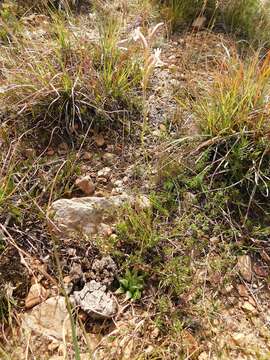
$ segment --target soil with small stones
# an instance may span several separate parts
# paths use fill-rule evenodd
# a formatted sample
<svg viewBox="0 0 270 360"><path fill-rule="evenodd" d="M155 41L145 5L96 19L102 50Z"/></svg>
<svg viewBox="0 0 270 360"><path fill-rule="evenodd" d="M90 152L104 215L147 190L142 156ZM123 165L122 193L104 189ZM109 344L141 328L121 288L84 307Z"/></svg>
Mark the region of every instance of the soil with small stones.
<svg viewBox="0 0 270 360"><path fill-rule="evenodd" d="M80 170L80 175L88 174L96 185L95 195L100 196L111 195L116 187L117 180L123 182L122 192L132 189L147 193L156 188L157 165L163 149L168 140L186 134L197 132L197 125L191 114L179 107L176 98L187 94L195 99L197 94L202 91L204 82L211 82L211 74L219 65L228 50L234 51L234 42L224 35L204 31L196 33L179 34L164 43L162 57L166 65L161 69L156 69L151 80L151 88L149 96L149 131L146 135L147 158L152 168L145 165L145 151L140 145L139 136L132 134L124 137L114 130L100 132L105 142L100 146L96 145L94 131L81 149L79 145L71 144L63 137L49 144L35 147L36 156L42 156L42 161L30 176L29 189L37 182L40 188L53 181L62 164L70 153L74 154L75 164ZM256 359L254 348L266 356L270 352L269 335L269 323L270 319L269 306L270 294L266 279L269 275L269 261L253 258L255 275L250 284L240 279L247 292L240 291L237 283L226 289L209 290L207 285L221 282L219 270L209 273L198 272L193 285L205 292L200 309L203 313L202 317L197 318L196 309L199 305L191 292L186 298L173 298L176 311L183 310L181 316L185 329L183 335L187 356L195 355L199 360L210 359L218 359L218 353L222 350L227 358L242 359ZM75 266L80 266L78 278L73 281L73 290L81 290L86 281L93 279L93 262L101 259L100 251L93 241L85 241L81 239L57 239L54 243L46 225L45 219L36 218L33 213L29 216L30 207L17 222L15 215L1 214L0 221L7 229L11 237L0 257L0 289L10 290L17 303L16 310L19 314L23 309L23 302L28 292L33 274L48 288L53 288L59 279L59 271L55 256L56 252L60 263L63 277L74 275ZM143 351L150 346L164 344L169 347L173 341L164 334L152 335L155 329L151 316L152 301L155 295L151 288L146 290L141 303L128 305L122 319L137 343L137 350L145 332L150 338L145 340ZM58 196L45 192L39 199L39 207L59 197L84 196L74 185L78 176L74 174L68 179L70 187L62 184L61 189L55 189L55 194L59 191ZM101 335L114 334L120 322L94 320L79 314L85 322L86 332ZM157 254L166 258L162 251L166 242L162 242L150 253L146 264L140 265L146 269L153 261ZM215 301L220 304L219 316L207 312ZM29 254L29 258L21 257L12 244L13 238L18 247ZM36 338L33 347L37 351L42 344L45 352L49 345ZM111 169L109 178L96 175L106 167ZM144 20L135 20L133 28ZM23 145L27 148L34 146L29 142ZM128 254L130 249L125 248L123 253ZM140 324L144 324L145 330L140 330ZM122 357L115 353L115 360ZM115 337L121 339L121 331ZM169 358L167 353L160 358ZM245 306L246 302L250 303L251 307ZM104 359L111 358L108 353ZM59 290L54 287L55 294ZM51 277L56 283L50 282ZM145 309L150 310L145 315ZM22 161L28 160L23 156ZM151 285L155 285L154 278Z"/></svg>

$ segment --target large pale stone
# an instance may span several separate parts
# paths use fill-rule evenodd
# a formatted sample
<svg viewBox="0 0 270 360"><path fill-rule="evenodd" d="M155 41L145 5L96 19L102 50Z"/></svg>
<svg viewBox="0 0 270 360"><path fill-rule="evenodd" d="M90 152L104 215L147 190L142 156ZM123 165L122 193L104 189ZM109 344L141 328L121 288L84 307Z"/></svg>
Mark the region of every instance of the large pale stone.
<svg viewBox="0 0 270 360"><path fill-rule="evenodd" d="M124 204L135 206L140 198L140 208L150 207L149 200L143 196L135 197L125 194L107 197L89 197L66 199L61 199L54 202L51 207L51 211L53 220L61 232L67 234L75 233L77 232L89 236L100 233L101 224L112 224L117 221L117 215Z"/></svg>
<svg viewBox="0 0 270 360"><path fill-rule="evenodd" d="M71 327L69 315L66 306L65 302L65 298L61 296L58 296L47 299L46 301L35 307L29 312L24 314L22 317L22 327L27 333L32 332L42 335L52 340L64 340L64 338L71 338Z"/></svg>

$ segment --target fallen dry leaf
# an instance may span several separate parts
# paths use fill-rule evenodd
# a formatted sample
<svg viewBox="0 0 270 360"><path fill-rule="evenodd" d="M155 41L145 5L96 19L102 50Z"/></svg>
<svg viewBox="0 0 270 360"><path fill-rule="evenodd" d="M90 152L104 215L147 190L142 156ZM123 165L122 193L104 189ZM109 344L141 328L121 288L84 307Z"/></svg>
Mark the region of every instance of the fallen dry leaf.
<svg viewBox="0 0 270 360"><path fill-rule="evenodd" d="M87 161L92 160L93 156L94 155L90 152L87 152L87 151L83 153L82 158L82 159Z"/></svg>
<svg viewBox="0 0 270 360"><path fill-rule="evenodd" d="M47 153L48 156L52 156L56 153L55 152L52 148L48 148Z"/></svg>
<svg viewBox="0 0 270 360"><path fill-rule="evenodd" d="M185 330L183 330L182 333L181 332L184 347L187 349L189 354L193 353L197 350L198 346L197 340L195 338L189 331Z"/></svg>

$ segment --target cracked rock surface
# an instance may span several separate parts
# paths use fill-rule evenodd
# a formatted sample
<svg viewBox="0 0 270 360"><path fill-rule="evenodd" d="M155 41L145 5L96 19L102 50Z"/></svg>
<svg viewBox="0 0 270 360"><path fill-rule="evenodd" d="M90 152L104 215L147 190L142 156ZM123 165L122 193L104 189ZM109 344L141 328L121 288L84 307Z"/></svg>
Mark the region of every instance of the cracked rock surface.
<svg viewBox="0 0 270 360"><path fill-rule="evenodd" d="M93 317L96 318L111 318L117 314L118 306L116 300L110 292L106 292L106 286L101 284L100 282L96 282L95 280L91 280L91 281L85 284L84 288L80 291L75 291L73 295L76 303L83 310Z"/></svg>

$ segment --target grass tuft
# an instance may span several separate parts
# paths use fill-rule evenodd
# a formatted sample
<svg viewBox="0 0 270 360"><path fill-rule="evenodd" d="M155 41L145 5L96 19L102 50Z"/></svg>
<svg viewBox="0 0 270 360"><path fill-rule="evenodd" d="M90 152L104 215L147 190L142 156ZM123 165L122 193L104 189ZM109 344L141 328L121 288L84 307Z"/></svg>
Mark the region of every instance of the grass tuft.
<svg viewBox="0 0 270 360"><path fill-rule="evenodd" d="M211 203L213 197L219 197L216 208L219 209L221 218L226 212L230 219L237 219L238 224L245 224L249 221L256 222L260 219L262 223L267 224L269 196L270 176L269 168L270 162L269 131L269 77L270 73L269 54L261 61L259 55L255 54L252 58L245 62L238 57L233 57L221 64L221 71L214 76L212 82L207 89L191 102L191 109L195 115L202 132L204 141L189 151L191 155L189 159L193 156L192 165L188 163L184 173L188 176L182 175L178 177L178 181L188 189L205 194L206 199Z"/></svg>
<svg viewBox="0 0 270 360"><path fill-rule="evenodd" d="M213 137L218 136L229 136L239 132L245 131L252 132L255 137L268 134L269 130L269 105L268 103L269 89L270 67L269 62L270 60L269 53L262 62L257 53L253 58L245 63L238 57L234 57L220 65L223 71L221 75L217 73L207 92L207 95L200 98L198 102L194 102L194 108L200 122L202 128L205 132Z"/></svg>
<svg viewBox="0 0 270 360"><path fill-rule="evenodd" d="M31 126L53 130L64 130L70 135L75 134L78 129L84 129L91 124L99 126L104 123L125 118L125 114L134 111L133 100L140 82L140 70L132 56L132 52L122 50L118 48L119 32L119 24L113 20L109 19L102 23L99 37L96 42L79 39L69 29L64 19L56 15L52 21L51 30L45 37L37 41L33 39L24 41L16 46L4 48L2 53L3 69L3 75L0 81L0 85L3 89L0 94L0 102L3 115L8 114L18 115L27 129Z"/></svg>

